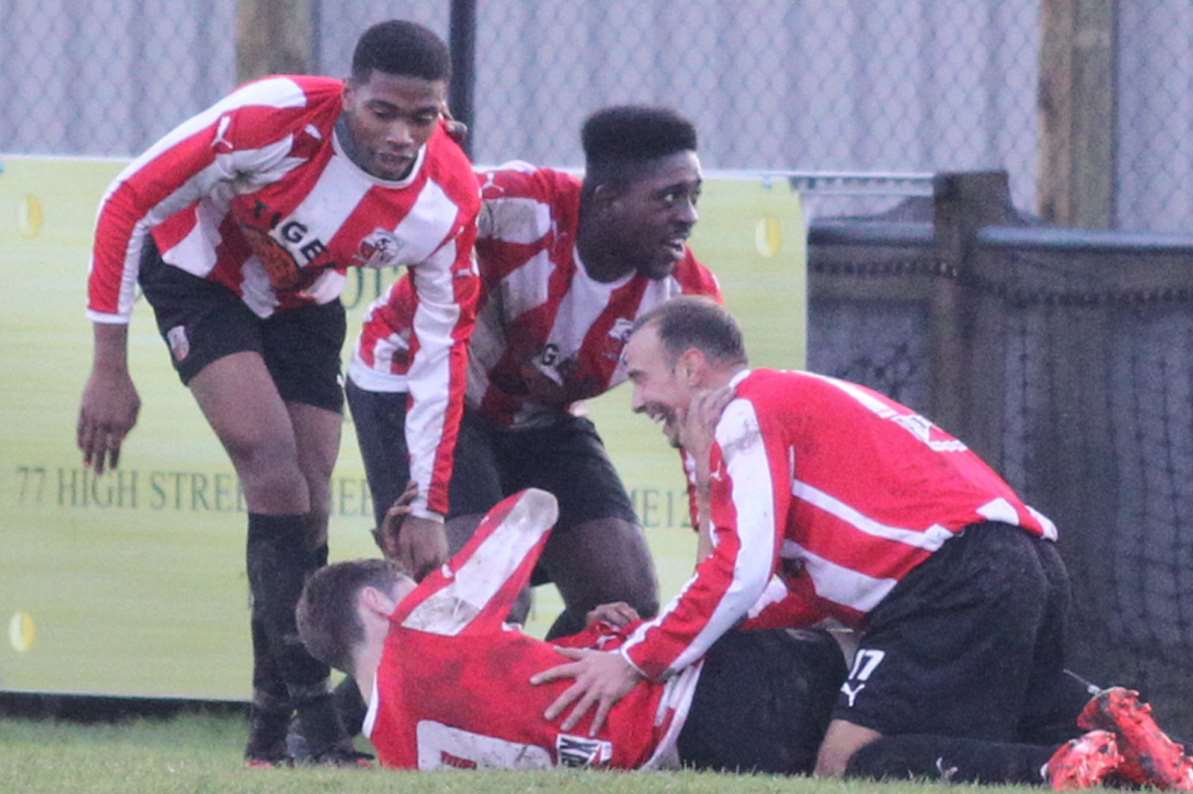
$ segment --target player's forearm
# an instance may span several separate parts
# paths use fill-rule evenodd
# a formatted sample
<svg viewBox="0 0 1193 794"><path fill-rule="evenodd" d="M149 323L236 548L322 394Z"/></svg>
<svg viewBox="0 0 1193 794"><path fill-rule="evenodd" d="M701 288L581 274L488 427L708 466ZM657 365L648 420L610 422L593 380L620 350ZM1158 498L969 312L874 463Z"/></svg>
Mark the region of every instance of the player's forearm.
<svg viewBox="0 0 1193 794"><path fill-rule="evenodd" d="M645 675L656 680L661 680L700 659L715 641L745 616L764 590L769 578L769 567L756 559L742 559L731 551L733 543L722 544L699 564L695 575L686 585L682 594L667 610L638 630L624 649L628 659Z"/></svg>
<svg viewBox="0 0 1193 794"><path fill-rule="evenodd" d="M457 341L447 352L432 359L420 361L417 355L409 374L409 404L405 429L410 458L411 478L419 484L419 496L412 506L412 514L425 517L442 516L448 512L448 497L454 451L462 415L467 371L467 349Z"/></svg>
<svg viewBox="0 0 1193 794"><path fill-rule="evenodd" d="M455 446L463 411L468 369L468 345L475 323L475 310L478 279L469 272L471 252L470 248L458 252L448 277L451 290L451 300L442 300L445 291L440 280L414 278L416 290L422 287L413 317L412 332L418 349L408 374L410 397L406 428L407 444L411 454L411 476L420 484L420 498L415 507L415 515L424 510L446 515L449 505L448 494ZM429 299L434 294L439 300Z"/></svg>
<svg viewBox="0 0 1193 794"><path fill-rule="evenodd" d="M109 188L99 209L87 286L87 315L93 322L114 324L127 322L132 310L139 267L139 254L149 233L147 224L142 222L148 211L137 205L137 193L123 173Z"/></svg>
<svg viewBox="0 0 1193 794"><path fill-rule="evenodd" d="M127 324L95 322L93 326L93 371L114 374L128 374L128 328Z"/></svg>

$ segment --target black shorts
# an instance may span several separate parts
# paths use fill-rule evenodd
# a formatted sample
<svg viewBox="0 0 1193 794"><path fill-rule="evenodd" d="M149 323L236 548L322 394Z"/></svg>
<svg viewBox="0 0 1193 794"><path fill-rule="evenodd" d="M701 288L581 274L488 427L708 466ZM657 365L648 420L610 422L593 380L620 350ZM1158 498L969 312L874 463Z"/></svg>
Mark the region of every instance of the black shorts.
<svg viewBox="0 0 1193 794"><path fill-rule="evenodd" d="M902 580L871 614L846 681L842 685L833 716L890 735L917 733L1002 741L1033 741L1057 714L1063 714L1071 735L1075 697L1084 698L1074 680L1062 673L1069 595L1068 577L1054 543L1036 537L1020 528L993 521L968 527Z"/></svg>
<svg viewBox="0 0 1193 794"><path fill-rule="evenodd" d="M405 436L407 393L371 391L359 388L349 376L345 383L345 392L365 470L374 510L375 526L381 526L387 510L401 494L410 478L409 454ZM455 493L453 488L450 497L454 502Z"/></svg>
<svg viewBox="0 0 1193 794"><path fill-rule="evenodd" d="M638 523L630 498L606 451L593 423L585 418L563 413L549 425L529 429L511 430L496 426L466 408L463 415L452 477L468 487L452 488L451 515L483 514L503 498L522 489L536 487L552 493L559 502L559 517L555 531L560 534L577 525L597 519L618 518L633 524Z"/></svg>
<svg viewBox="0 0 1193 794"><path fill-rule="evenodd" d="M594 519L620 518L637 525L631 501L591 421L565 414L548 428L511 431L494 426L465 407L454 455L453 474L449 489L450 517L485 513L505 497L527 487L538 487L555 495L561 508L556 533ZM409 479L409 461L404 429L407 397L406 392L378 392L362 389L349 378L345 388L373 499L377 525Z"/></svg>
<svg viewBox="0 0 1193 794"><path fill-rule="evenodd" d="M731 631L718 640L707 654L677 747L681 762L690 768L780 774L811 773L838 691L846 671L842 651L828 632L817 630L774 630L750 632Z"/></svg>
<svg viewBox="0 0 1193 794"><path fill-rule="evenodd" d="M311 405L341 413L344 399L340 383L340 356L346 332L345 311L340 301L281 311L263 319L252 312L238 295L219 284L198 277L163 262L155 246L149 242L142 256L139 279L144 295L154 311L159 330L170 349L172 364L185 385L207 365L222 357L239 352L255 352L260 354L283 400Z"/></svg>

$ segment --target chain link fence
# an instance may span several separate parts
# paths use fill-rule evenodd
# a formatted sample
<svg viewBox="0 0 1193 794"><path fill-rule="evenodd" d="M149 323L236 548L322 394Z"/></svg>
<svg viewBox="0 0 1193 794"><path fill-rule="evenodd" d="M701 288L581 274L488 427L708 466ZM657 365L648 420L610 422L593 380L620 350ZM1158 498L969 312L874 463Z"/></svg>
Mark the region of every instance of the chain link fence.
<svg viewBox="0 0 1193 794"><path fill-rule="evenodd" d="M139 153L178 123L216 101L235 85L235 30L236 6L234 0L210 0L186 5L165 0L89 0L86 4L61 0L0 0L0 87L7 109L0 116L0 152L104 156L126 156Z"/></svg>
<svg viewBox="0 0 1193 794"><path fill-rule="evenodd" d="M911 406L960 437L1001 473L1022 497L1057 523L1060 550L1071 575L1074 598L1068 665L1090 681L1135 687L1154 703L1160 722L1179 736L1193 736L1193 673L1188 662L1193 646L1193 458L1193 236L1106 233L1031 226L1006 209L1002 184L991 190L987 175L965 175L904 203L901 216L815 220L809 234L809 369L866 384Z"/></svg>
<svg viewBox="0 0 1193 794"><path fill-rule="evenodd" d="M1036 206L1039 139L1037 105L1041 52L1041 0L821 0L803 3L792 0L689 0L681 5L665 0L478 0L473 151L477 162L494 163L516 158L543 164L576 166L582 162L577 131L585 115L616 101L666 103L689 115L699 125L705 168L883 172L1006 169L1016 205L1030 213ZM236 84L236 0L201 0L185 4L164 0L0 0L0 78L10 109L0 120L0 151L125 156L139 152L179 121L226 94ZM1120 228L1172 231L1184 229L1193 209L1193 55L1193 5L1186 0L1152 0L1117 4L1117 119L1104 120L1116 129L1114 225ZM345 3L313 0L291 5L312 17L311 72L345 75L356 36L371 23L393 17L414 19L448 37L450 0L360 0Z"/></svg>
<svg viewBox="0 0 1193 794"><path fill-rule="evenodd" d="M1115 180L1119 225L1124 228L1188 231L1193 222L1193 190L1189 190L1193 173L1193 8L1189 0L1150 0L1146 2L1123 2L1119 5L1118 56L1118 117L1116 121L1119 147Z"/></svg>

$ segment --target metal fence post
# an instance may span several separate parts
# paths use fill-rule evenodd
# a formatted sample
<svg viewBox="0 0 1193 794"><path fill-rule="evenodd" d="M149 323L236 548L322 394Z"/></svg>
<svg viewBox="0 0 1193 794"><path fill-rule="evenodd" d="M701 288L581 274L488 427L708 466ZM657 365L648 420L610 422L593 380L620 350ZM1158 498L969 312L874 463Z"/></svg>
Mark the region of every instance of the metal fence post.
<svg viewBox="0 0 1193 794"><path fill-rule="evenodd" d="M462 147L471 159L475 135L474 96L475 76L476 25L477 13L476 0L451 0L449 41L452 63L452 75L450 89L450 104L454 117L469 126L469 134Z"/></svg>

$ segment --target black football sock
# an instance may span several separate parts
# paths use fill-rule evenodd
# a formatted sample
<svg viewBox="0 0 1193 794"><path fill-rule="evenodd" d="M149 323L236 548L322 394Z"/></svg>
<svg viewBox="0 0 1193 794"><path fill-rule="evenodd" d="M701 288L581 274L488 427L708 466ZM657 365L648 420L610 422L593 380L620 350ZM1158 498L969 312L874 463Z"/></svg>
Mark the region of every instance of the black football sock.
<svg viewBox="0 0 1193 794"><path fill-rule="evenodd" d="M265 627L261 616L253 609L250 624L253 654L252 700L250 706L250 727L245 756L256 758L270 758L281 755L284 751L284 739L293 710L291 706L285 684L281 679L268 644Z"/></svg>
<svg viewBox="0 0 1193 794"><path fill-rule="evenodd" d="M307 652L298 635L295 612L306 574L326 560L326 545L309 552L304 547L308 520L306 515L267 515L250 513L247 554L249 581L256 611L261 615L269 649L285 686L290 702L298 712L298 728L312 753L317 753L345 738L344 730L335 711L328 688L329 667L315 659Z"/></svg>
<svg viewBox="0 0 1193 794"><path fill-rule="evenodd" d="M364 720L367 714L368 707L360 692L354 679L347 677L340 682L333 690L333 697L337 711L348 735L352 737L361 733Z"/></svg>
<svg viewBox="0 0 1193 794"><path fill-rule="evenodd" d="M900 735L880 738L857 751L847 765L845 777L896 780L923 779L956 783L1019 784L1040 785L1043 781L1041 771L1057 747L1008 743L930 735Z"/></svg>

